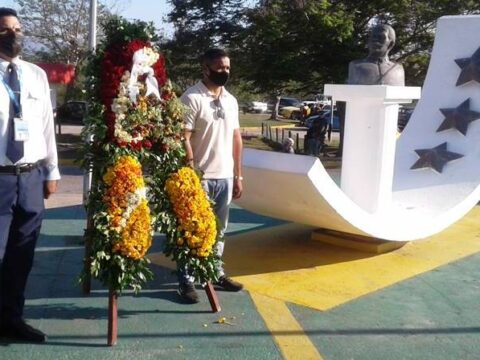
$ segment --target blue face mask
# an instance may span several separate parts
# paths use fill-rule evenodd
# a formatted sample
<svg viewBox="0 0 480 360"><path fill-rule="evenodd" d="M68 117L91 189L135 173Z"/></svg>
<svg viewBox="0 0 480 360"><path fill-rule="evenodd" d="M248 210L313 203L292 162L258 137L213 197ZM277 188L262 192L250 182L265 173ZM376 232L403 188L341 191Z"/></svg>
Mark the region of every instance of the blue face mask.
<svg viewBox="0 0 480 360"><path fill-rule="evenodd" d="M219 72L212 70L209 66L209 73L208 77L215 85L219 86L223 86L228 82L229 78L229 73L227 72Z"/></svg>

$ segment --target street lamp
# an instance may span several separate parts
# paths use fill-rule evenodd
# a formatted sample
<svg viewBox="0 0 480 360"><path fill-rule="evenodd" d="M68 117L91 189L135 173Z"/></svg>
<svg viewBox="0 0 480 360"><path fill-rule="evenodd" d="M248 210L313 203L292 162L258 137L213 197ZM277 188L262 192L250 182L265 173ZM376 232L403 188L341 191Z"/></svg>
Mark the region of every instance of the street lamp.
<svg viewBox="0 0 480 360"><path fill-rule="evenodd" d="M88 45L89 51L93 53L96 47L97 21L97 0L90 0L90 8L89 31L89 41ZM83 203L86 204L91 187L92 181L92 170L90 167L84 172L83 183ZM93 142L93 134L89 134L84 141ZM87 107L87 117L88 115L88 105Z"/></svg>
<svg viewBox="0 0 480 360"><path fill-rule="evenodd" d="M94 51L96 46L97 24L97 0L90 0L90 18L89 25L90 23L89 38L89 49L90 51Z"/></svg>

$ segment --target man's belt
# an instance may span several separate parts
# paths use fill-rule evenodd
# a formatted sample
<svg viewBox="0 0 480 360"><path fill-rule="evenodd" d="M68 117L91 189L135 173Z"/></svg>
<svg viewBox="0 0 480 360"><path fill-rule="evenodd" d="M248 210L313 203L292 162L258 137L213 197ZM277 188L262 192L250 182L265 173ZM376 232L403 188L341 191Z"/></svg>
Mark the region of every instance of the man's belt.
<svg viewBox="0 0 480 360"><path fill-rule="evenodd" d="M38 161L34 163L28 163L13 165L0 166L0 174L18 175L22 173L26 173L31 171L39 167L42 163L42 161Z"/></svg>

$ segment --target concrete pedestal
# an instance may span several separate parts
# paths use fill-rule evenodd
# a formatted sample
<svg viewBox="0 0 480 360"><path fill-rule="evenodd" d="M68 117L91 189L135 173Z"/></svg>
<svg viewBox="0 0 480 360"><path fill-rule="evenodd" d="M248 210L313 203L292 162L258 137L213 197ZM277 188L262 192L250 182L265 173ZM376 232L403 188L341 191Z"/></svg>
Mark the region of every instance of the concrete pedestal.
<svg viewBox="0 0 480 360"><path fill-rule="evenodd" d="M347 102L345 122L344 143L342 161L341 188L350 198L362 208L370 213L374 213L382 211L391 204L398 114L399 104L412 102L410 100L420 98L421 88L379 85L336 85L326 84L324 94L331 95L335 100Z"/></svg>

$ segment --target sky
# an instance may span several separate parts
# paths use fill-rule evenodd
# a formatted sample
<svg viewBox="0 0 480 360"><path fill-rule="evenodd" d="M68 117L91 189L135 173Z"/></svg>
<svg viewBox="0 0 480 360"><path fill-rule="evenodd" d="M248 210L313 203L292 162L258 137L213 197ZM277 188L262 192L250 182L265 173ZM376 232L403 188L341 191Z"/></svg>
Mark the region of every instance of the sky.
<svg viewBox="0 0 480 360"><path fill-rule="evenodd" d="M167 0L107 0L102 2L112 5L116 2L116 6L113 8L114 12L130 20L133 19L137 19L150 22L150 21L154 22L155 26L169 38L173 33L173 26L165 22L166 16L172 7L167 2ZM4 0L2 6L15 8L19 8L13 0Z"/></svg>
<svg viewBox="0 0 480 360"><path fill-rule="evenodd" d="M117 0L119 13L122 16L130 20L133 19L137 19L145 21L152 21L159 30L165 33L166 36L171 36L173 33L173 26L166 22L166 15L170 12L171 8L170 4L167 3L167 0Z"/></svg>

